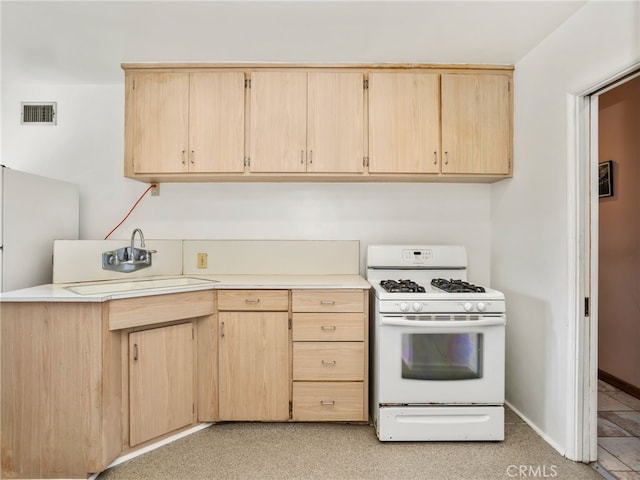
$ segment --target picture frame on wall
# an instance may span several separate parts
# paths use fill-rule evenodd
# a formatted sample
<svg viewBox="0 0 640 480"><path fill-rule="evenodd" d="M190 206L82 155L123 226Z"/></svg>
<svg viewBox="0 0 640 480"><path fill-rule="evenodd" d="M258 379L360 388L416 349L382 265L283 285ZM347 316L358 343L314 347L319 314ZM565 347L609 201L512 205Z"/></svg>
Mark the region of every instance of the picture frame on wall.
<svg viewBox="0 0 640 480"><path fill-rule="evenodd" d="M613 162L614 161L610 160L605 162L599 163L598 169L599 171L599 198L613 196Z"/></svg>

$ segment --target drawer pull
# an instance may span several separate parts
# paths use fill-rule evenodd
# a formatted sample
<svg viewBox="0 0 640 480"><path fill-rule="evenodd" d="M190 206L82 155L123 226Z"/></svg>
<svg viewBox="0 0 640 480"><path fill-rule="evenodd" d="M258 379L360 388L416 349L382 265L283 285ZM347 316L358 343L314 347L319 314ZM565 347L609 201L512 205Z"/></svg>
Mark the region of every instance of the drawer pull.
<svg viewBox="0 0 640 480"><path fill-rule="evenodd" d="M320 327L324 331L334 331L336 330L336 326L332 326L324 325Z"/></svg>
<svg viewBox="0 0 640 480"><path fill-rule="evenodd" d="M319 302L321 303L319 304L324 305L335 305L335 301L331 300L323 300Z"/></svg>
<svg viewBox="0 0 640 480"><path fill-rule="evenodd" d="M260 302L260 299L245 299L245 302L251 304L256 304Z"/></svg>
<svg viewBox="0 0 640 480"><path fill-rule="evenodd" d="M334 366L336 363L336 361L334 360L322 360L322 364L326 366Z"/></svg>
<svg viewBox="0 0 640 480"><path fill-rule="evenodd" d="M333 406L335 405L335 401L320 401L320 404L323 406Z"/></svg>

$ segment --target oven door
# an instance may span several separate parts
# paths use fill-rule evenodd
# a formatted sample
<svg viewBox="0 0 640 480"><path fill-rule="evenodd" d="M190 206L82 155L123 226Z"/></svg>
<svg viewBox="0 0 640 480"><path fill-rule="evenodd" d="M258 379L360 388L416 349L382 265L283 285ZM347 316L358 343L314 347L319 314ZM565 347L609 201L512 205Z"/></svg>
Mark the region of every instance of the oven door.
<svg viewBox="0 0 640 480"><path fill-rule="evenodd" d="M463 405L478 404L503 404L504 398L505 315L458 315L450 317L438 315L434 321L432 315L389 315L379 314L377 320L379 331L376 341L378 400L379 404L459 404Z"/></svg>

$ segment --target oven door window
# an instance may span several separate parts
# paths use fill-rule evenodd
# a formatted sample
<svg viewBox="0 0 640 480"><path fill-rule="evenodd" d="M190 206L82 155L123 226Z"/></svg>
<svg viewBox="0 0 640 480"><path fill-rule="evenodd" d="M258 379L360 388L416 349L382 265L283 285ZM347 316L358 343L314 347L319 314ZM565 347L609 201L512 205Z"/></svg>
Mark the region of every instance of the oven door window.
<svg viewBox="0 0 640 480"><path fill-rule="evenodd" d="M403 333L402 338L402 378L422 380L459 380L478 379L482 378L482 365L483 333L457 333L443 334Z"/></svg>

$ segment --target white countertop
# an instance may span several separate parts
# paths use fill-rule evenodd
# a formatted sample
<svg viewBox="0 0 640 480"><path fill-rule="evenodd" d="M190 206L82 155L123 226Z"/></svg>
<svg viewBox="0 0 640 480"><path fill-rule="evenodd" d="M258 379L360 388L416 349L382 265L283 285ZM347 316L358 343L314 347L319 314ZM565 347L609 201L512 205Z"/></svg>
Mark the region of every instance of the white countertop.
<svg viewBox="0 0 640 480"><path fill-rule="evenodd" d="M108 281L49 284L8 292L0 294L0 302L104 302L109 300L202 290L225 289L313 289L317 288L328 289L368 289L372 286L360 275L243 275L210 275L156 276ZM121 291L112 291L101 293L79 294L70 289L75 287L104 285L106 290L123 283L129 285L150 280L173 279L181 279L186 277L207 280L211 282L192 285L154 287L141 289L128 289Z"/></svg>

